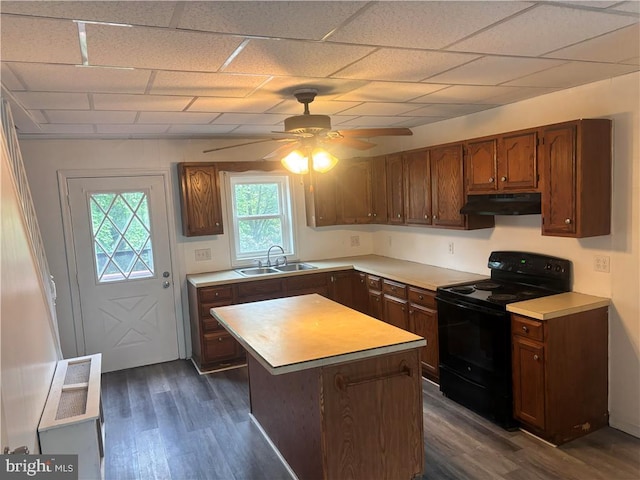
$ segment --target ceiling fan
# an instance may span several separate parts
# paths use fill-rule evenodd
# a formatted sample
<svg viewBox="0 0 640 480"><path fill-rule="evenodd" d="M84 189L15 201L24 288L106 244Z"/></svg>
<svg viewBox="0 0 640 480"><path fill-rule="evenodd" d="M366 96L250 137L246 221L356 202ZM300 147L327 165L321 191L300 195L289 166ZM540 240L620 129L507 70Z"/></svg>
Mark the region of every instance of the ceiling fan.
<svg viewBox="0 0 640 480"><path fill-rule="evenodd" d="M342 130L331 130L331 118L326 115L310 114L309 104L313 102L318 92L314 87L295 90L293 94L298 101L304 105L304 114L290 117L284 120L284 132L271 132L283 136L283 138L274 138L262 139L249 142L206 150L202 153L207 153L254 144L273 141L288 142L264 157L264 159L285 157L298 150L309 151L322 146L330 146L334 144L361 150L365 150L375 147L375 144L361 139L379 136L397 136L412 135L412 131L408 128L377 128Z"/></svg>

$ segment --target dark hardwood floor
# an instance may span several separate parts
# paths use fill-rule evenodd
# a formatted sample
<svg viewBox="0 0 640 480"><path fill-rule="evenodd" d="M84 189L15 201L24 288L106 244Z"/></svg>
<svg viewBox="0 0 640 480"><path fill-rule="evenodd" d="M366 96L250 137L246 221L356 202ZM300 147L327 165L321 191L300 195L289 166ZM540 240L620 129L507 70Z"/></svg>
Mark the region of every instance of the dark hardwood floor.
<svg viewBox="0 0 640 480"><path fill-rule="evenodd" d="M103 374L103 403L106 425L105 479L109 480L144 479L177 480L198 479L251 480L255 479L274 480L291 478L274 452L248 417L249 407L246 367L200 376L189 361L180 360L172 362ZM442 396L435 385L423 380L425 448L425 480L445 479L574 480L605 480L640 479L640 440L611 428L605 428L555 449L522 432L508 432Z"/></svg>

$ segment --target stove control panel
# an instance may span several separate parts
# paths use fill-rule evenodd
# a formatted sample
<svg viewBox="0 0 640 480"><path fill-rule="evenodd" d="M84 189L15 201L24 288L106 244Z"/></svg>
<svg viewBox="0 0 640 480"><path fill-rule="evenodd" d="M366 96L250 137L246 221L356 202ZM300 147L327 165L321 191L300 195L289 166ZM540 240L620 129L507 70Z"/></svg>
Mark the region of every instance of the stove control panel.
<svg viewBox="0 0 640 480"><path fill-rule="evenodd" d="M518 276L522 275L538 279L547 279L551 282L556 282L560 283L563 290L568 291L571 280L571 261L557 257L528 252L506 251L496 251L491 253L488 263L488 267L492 270L492 278L496 273L497 275ZM544 284L544 280L535 283Z"/></svg>

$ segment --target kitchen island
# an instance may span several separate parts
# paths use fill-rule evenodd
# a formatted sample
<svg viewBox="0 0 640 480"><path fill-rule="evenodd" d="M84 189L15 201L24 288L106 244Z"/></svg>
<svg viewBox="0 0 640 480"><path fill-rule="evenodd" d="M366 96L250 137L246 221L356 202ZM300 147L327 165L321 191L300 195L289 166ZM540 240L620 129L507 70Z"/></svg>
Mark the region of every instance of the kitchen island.
<svg viewBox="0 0 640 480"><path fill-rule="evenodd" d="M302 479L409 479L422 474L424 461L422 415L422 399L419 348L426 344L423 338L360 313L316 294L213 308L210 313L247 349L252 417L296 477Z"/></svg>

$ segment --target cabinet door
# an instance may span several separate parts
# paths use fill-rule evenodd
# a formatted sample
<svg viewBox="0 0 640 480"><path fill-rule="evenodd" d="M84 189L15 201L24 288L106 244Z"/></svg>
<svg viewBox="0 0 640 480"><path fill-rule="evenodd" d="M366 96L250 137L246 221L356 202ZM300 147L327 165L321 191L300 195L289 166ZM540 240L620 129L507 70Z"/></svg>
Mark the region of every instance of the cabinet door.
<svg viewBox="0 0 640 480"><path fill-rule="evenodd" d="M514 402L514 417L530 425L541 429L545 429L545 384L544 361L544 349L543 344L532 341L514 334L512 342L513 352L512 362Z"/></svg>
<svg viewBox="0 0 640 480"><path fill-rule="evenodd" d="M372 207L372 223L386 224L388 220L387 203L387 186L386 163L385 156L371 158L371 185Z"/></svg>
<svg viewBox="0 0 640 480"><path fill-rule="evenodd" d="M464 203L463 163L462 144L453 145L436 148L430 150L432 187L432 218L434 226L452 226L461 227L465 226L464 216L459 213Z"/></svg>
<svg viewBox="0 0 640 480"><path fill-rule="evenodd" d="M333 169L332 171L322 174L312 171L305 177L305 202L307 218L307 224L314 227L332 225L337 225L337 200L336 181Z"/></svg>
<svg viewBox="0 0 640 480"><path fill-rule="evenodd" d="M531 191L537 189L538 185L537 156L537 132L529 132L503 136L501 140L501 150L498 159L498 181L499 189L512 191L523 190Z"/></svg>
<svg viewBox="0 0 640 480"><path fill-rule="evenodd" d="M329 277L327 273L315 273L313 274L308 274L292 276L285 279L285 288L287 296L292 296L317 293L328 298L328 293Z"/></svg>
<svg viewBox="0 0 640 480"><path fill-rule="evenodd" d="M439 380L439 367L438 331L437 312L434 310L428 309L411 303L409 311L411 332L426 339L427 345L421 349L420 353L422 365L423 375L435 381Z"/></svg>
<svg viewBox="0 0 640 480"><path fill-rule="evenodd" d="M211 164L191 164L179 163L178 168L181 190L181 203L183 236L196 236L222 234L223 228L217 167Z"/></svg>
<svg viewBox="0 0 640 480"><path fill-rule="evenodd" d="M371 180L371 165L369 159L361 159L363 160L341 162L336 173L338 198L338 223L343 224L357 224L370 223L372 215Z"/></svg>
<svg viewBox="0 0 640 480"><path fill-rule="evenodd" d="M383 299L384 311L384 321L390 324L405 330L409 331L409 319L407 301L399 298L384 295Z"/></svg>
<svg viewBox="0 0 640 480"><path fill-rule="evenodd" d="M496 180L497 172L497 139L490 139L481 141L468 143L465 150L465 165L466 187L467 192L472 194L477 193L495 193L498 183Z"/></svg>
<svg viewBox="0 0 640 480"><path fill-rule="evenodd" d="M544 179L542 213L542 226L543 234L555 233L560 234L574 234L576 230L576 174L575 170L576 138L576 129L574 125L565 125L560 127L544 130L542 152L543 160L543 175Z"/></svg>
<svg viewBox="0 0 640 480"><path fill-rule="evenodd" d="M330 274L330 299L350 308L355 308L355 285L356 283L354 279L355 271L351 270L347 271L335 272Z"/></svg>
<svg viewBox="0 0 640 480"><path fill-rule="evenodd" d="M401 154L388 155L386 160L387 178L387 201L388 223L393 224L404 224L404 203L403 184L404 180L403 171L403 159Z"/></svg>
<svg viewBox="0 0 640 480"><path fill-rule="evenodd" d="M379 320L384 320L383 315L383 296L380 291L372 290L368 290L368 305L369 309L368 311L368 315Z"/></svg>
<svg viewBox="0 0 640 480"><path fill-rule="evenodd" d="M353 278L355 283L354 286L354 297L353 308L363 313L367 314L369 310L369 298L368 291L366 274L359 272L354 272Z"/></svg>
<svg viewBox="0 0 640 480"><path fill-rule="evenodd" d="M422 150L404 155L404 185L405 207L405 223L410 224L431 224L431 176L428 150Z"/></svg>

